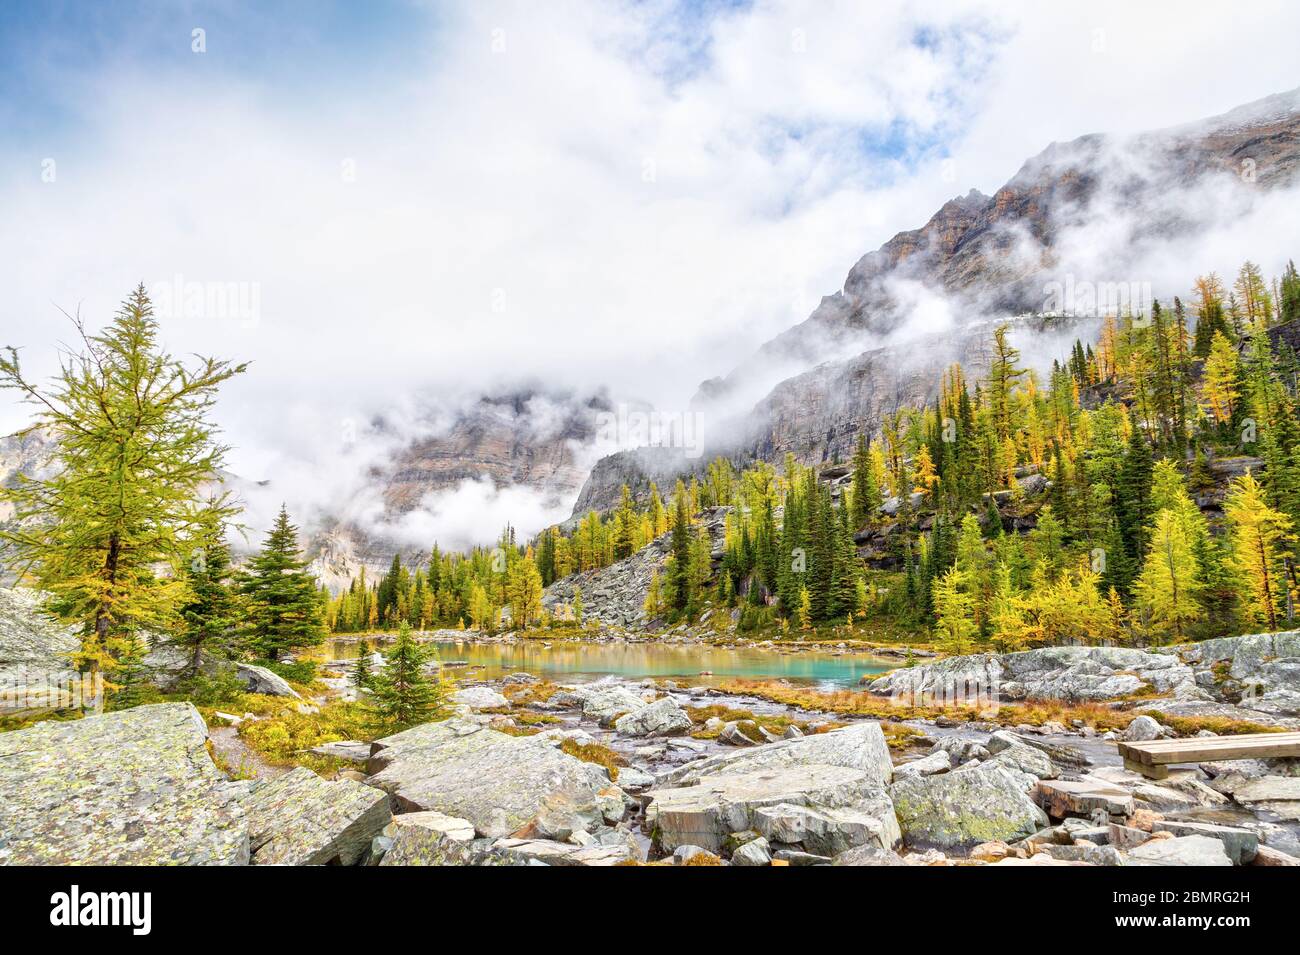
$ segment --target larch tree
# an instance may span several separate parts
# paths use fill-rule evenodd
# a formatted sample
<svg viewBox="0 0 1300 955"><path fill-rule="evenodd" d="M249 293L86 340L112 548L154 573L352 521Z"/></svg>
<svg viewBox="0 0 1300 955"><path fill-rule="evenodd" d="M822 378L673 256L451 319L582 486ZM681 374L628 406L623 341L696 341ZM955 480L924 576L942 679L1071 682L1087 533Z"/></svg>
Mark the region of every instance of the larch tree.
<svg viewBox="0 0 1300 955"><path fill-rule="evenodd" d="M1192 538L1184 518L1172 509L1164 509L1157 514L1146 560L1134 588L1135 605L1141 615L1146 631L1160 643L1184 641L1188 636L1188 629L1200 619L1203 612L1198 600L1202 587L1201 574Z"/></svg>
<svg viewBox="0 0 1300 955"><path fill-rule="evenodd" d="M21 476L1 494L15 506L11 529L3 532L20 579L50 594L48 608L64 621L80 625L82 645L77 663L85 670L113 669L118 653L134 653L140 632L166 633L177 626L179 609L190 595L182 571L192 540L200 532L204 511L199 488L221 467L225 452L208 417L220 385L247 367L202 357L187 366L163 350L151 302L142 284L127 299L104 330L91 334L79 318L72 318L80 346L61 355L59 372L47 387L25 377L15 348L0 356L0 387L16 390L37 412L26 433L42 431L52 439L53 454L48 476ZM237 510L224 495L209 509L224 520Z"/></svg>
<svg viewBox="0 0 1300 955"><path fill-rule="evenodd" d="M1232 552L1231 564L1240 576L1243 586L1241 601L1244 616L1253 623L1265 625L1271 631L1279 630L1286 599L1286 580L1284 555L1291 542L1292 522L1287 516L1268 506L1263 489L1249 472L1235 481L1223 505L1228 522Z"/></svg>

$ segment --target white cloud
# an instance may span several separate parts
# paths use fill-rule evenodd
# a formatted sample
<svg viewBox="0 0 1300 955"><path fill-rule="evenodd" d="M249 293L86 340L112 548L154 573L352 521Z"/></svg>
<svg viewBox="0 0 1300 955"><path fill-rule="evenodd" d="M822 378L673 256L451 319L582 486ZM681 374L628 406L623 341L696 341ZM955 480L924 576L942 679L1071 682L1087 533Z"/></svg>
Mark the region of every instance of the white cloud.
<svg viewBox="0 0 1300 955"><path fill-rule="evenodd" d="M1149 10L1126 4L941 4L918 14L910 3L801 2L686 14L677 5L480 3L442 7L429 27L429 57L358 71L355 87L333 76L321 96L292 95L265 78L141 61L115 72L71 74L65 101L80 113L63 146L1 138L0 342L24 345L35 370L50 370L50 345L68 332L55 303L103 320L135 281L241 282L258 292L257 322L234 316L166 319L163 331L172 350L253 360L251 371L226 389L218 413L234 446L230 467L251 478L272 478L290 502L347 492L365 472L335 460L343 422L416 417L420 394L462 394L525 378L552 381L681 410L700 379L724 372L765 339L803 319L860 255L973 185L990 192L1047 142L1095 129L1137 129L1190 119L1288 86L1297 13L1281 4L1252 7L1252 18L1210 3ZM39 162L54 150L57 181L41 183ZM238 47L241 35L208 33L211 49ZM490 538L503 514L491 507L479 527ZM443 528L455 524L448 500L434 507ZM454 500L485 510L476 486Z"/></svg>

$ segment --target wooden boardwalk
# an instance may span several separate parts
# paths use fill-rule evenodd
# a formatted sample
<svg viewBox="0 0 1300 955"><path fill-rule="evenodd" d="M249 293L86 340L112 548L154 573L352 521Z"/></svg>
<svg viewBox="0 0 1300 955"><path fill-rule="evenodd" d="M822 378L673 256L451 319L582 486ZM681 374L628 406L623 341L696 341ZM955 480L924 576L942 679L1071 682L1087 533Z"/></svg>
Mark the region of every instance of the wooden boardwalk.
<svg viewBox="0 0 1300 955"><path fill-rule="evenodd" d="M1136 742L1119 742L1118 747L1126 768L1154 779L1167 778L1169 764L1257 758L1300 757L1300 732L1285 732Z"/></svg>

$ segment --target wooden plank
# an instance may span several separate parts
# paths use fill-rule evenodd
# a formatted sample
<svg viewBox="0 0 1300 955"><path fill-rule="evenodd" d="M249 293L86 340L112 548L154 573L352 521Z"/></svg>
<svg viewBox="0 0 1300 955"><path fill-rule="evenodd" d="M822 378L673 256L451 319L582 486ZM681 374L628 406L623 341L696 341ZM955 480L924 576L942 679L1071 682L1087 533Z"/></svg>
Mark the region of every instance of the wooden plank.
<svg viewBox="0 0 1300 955"><path fill-rule="evenodd" d="M1119 743L1118 750L1127 762L1149 766L1177 763L1256 758L1300 757L1300 733L1280 734L1250 734L1241 736L1154 741L1143 743Z"/></svg>
<svg viewBox="0 0 1300 955"><path fill-rule="evenodd" d="M1126 758L1124 761L1124 767L1131 771L1137 772L1148 778L1155 779L1163 779L1168 777L1169 773L1168 769L1163 766L1158 766L1141 763Z"/></svg>
<svg viewBox="0 0 1300 955"><path fill-rule="evenodd" d="M1181 750L1189 746L1234 748L1244 741L1268 742L1273 745L1282 746L1300 744L1300 733L1248 734L1234 736L1198 737L1187 739L1173 739L1126 743L1122 745L1140 748L1154 752L1166 750Z"/></svg>

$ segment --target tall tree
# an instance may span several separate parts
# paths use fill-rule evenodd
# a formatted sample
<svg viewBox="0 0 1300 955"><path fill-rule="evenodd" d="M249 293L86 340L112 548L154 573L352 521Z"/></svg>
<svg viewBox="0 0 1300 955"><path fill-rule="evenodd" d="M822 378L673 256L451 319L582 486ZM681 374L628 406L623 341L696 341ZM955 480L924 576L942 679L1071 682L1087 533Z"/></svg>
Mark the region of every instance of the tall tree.
<svg viewBox="0 0 1300 955"><path fill-rule="evenodd" d="M1271 631L1279 630L1286 602L1287 581L1283 556L1291 541L1292 522L1284 515L1268 506L1263 489L1249 472L1235 481L1223 505L1228 522L1233 555L1231 563L1245 584L1242 599L1244 616L1253 623L1265 625Z"/></svg>
<svg viewBox="0 0 1300 955"><path fill-rule="evenodd" d="M233 656L238 646L240 617L238 600L232 585L230 555L225 541L223 525L211 514L208 527L195 540L186 569L186 578L190 596L180 609L181 625L174 642L185 651L189 659L188 672L192 676L198 673L206 658L224 659Z"/></svg>
<svg viewBox="0 0 1300 955"><path fill-rule="evenodd" d="M282 506L260 552L252 557L239 577L239 590L245 599L246 615L246 635L251 646L260 656L275 661L282 653L299 648L318 645L323 639L323 614L314 578L305 570L307 563L300 558L296 527L290 523L286 508Z"/></svg>
<svg viewBox="0 0 1300 955"><path fill-rule="evenodd" d="M181 570L188 541L201 530L200 486L221 466L225 452L208 417L219 385L247 367L201 357L188 367L162 350L151 303L142 285L126 299L110 325L91 335L78 317L73 319L81 350L62 355L60 371L48 388L25 378L15 348L0 357L0 387L12 388L36 408L36 419L27 431L45 430L53 440L53 467L48 476L23 476L2 493L16 508L10 530L4 533L21 578L52 595L48 607L62 619L81 626L83 667L112 666L115 652L129 651L138 630L164 632L176 627L178 610L189 595ZM230 517L236 510L224 496L211 506L219 516ZM156 573L159 566L171 567L173 574Z"/></svg>

